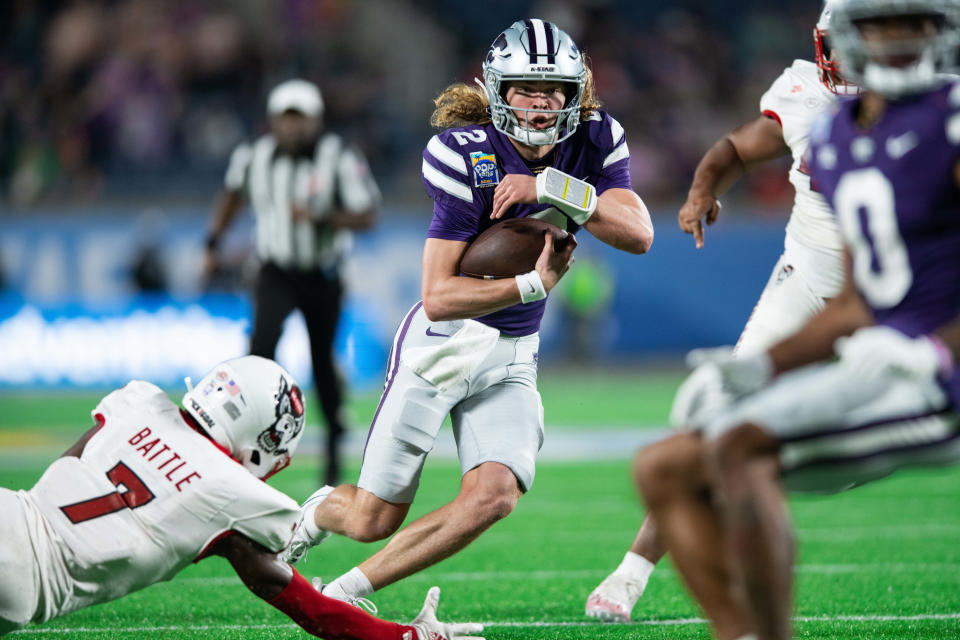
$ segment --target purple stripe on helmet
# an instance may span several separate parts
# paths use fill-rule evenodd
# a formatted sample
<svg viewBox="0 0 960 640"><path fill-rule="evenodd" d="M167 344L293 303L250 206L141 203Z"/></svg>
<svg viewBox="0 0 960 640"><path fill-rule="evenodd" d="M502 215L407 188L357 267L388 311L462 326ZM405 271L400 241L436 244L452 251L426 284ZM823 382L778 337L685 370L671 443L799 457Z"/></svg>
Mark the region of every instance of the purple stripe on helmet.
<svg viewBox="0 0 960 640"><path fill-rule="evenodd" d="M850 434L868 430L896 423L907 422L950 413L952 412L948 410L938 410L919 414L895 417L876 421L852 427L842 428L838 428L827 431L817 431L798 435L794 435L777 439L783 444L789 444L830 437L840 435Z"/></svg>
<svg viewBox="0 0 960 640"><path fill-rule="evenodd" d="M556 50L554 40L553 31L554 27L553 23L544 21L547 51L547 64L556 64L556 57L554 53Z"/></svg>
<svg viewBox="0 0 960 640"><path fill-rule="evenodd" d="M892 455L922 451L926 449L935 449L947 445L960 439L960 430L955 429L949 436L934 441L888 448L854 456L833 456L817 458L784 470L787 474L814 467L839 466L865 462L872 459Z"/></svg>
<svg viewBox="0 0 960 640"><path fill-rule="evenodd" d="M373 418L364 447L363 455L365 458L365 452L382 407L396 377L399 367L401 358L402 344L414 316L424 304L421 300L410 310L405 318L395 344L390 355L396 355L392 368L388 373L386 385ZM391 361L388 357L388 366Z"/></svg>
<svg viewBox="0 0 960 640"><path fill-rule="evenodd" d="M527 31L529 51L529 61L532 65L537 63L537 48L535 31L533 23L530 19L525 19L524 22Z"/></svg>

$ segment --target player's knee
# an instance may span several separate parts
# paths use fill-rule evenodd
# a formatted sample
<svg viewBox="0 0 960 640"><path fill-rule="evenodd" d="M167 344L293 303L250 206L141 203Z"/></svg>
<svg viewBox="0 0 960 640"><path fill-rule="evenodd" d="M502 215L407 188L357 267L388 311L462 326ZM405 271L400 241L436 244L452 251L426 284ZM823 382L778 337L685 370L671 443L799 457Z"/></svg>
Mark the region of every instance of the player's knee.
<svg viewBox="0 0 960 640"><path fill-rule="evenodd" d="M517 502L518 496L505 492L488 492L474 498L475 513L478 515L478 520L485 523L492 524L508 516L513 510Z"/></svg>
<svg viewBox="0 0 960 640"><path fill-rule="evenodd" d="M508 516L513 510L520 496L520 492L517 486L516 479L511 475L508 480L481 485L474 487L468 491L462 492L459 500L465 509L469 511L476 522L488 526Z"/></svg>
<svg viewBox="0 0 960 640"><path fill-rule="evenodd" d="M701 457L702 447L700 439L692 434L684 434L657 443L640 450L634 457L633 468L634 482L648 506L652 506L695 484L700 484L699 478L702 478L701 465Z"/></svg>
<svg viewBox="0 0 960 640"><path fill-rule="evenodd" d="M776 454L779 444L760 427L754 424L747 423L736 427L708 442L705 448L704 455L709 473L718 481L729 481L733 476L741 475L754 467L753 463Z"/></svg>

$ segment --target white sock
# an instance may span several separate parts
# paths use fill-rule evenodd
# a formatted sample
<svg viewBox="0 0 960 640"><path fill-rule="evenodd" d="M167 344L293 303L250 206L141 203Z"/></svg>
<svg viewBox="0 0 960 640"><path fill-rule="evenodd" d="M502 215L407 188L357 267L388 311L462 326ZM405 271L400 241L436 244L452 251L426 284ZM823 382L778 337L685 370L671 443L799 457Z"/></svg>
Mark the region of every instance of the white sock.
<svg viewBox="0 0 960 640"><path fill-rule="evenodd" d="M753 634L747 634L742 636L737 640L758 640L758 639L757 635Z"/></svg>
<svg viewBox="0 0 960 640"><path fill-rule="evenodd" d="M641 594L647 583L654 569L655 565L642 556L629 550L625 555L623 560L614 572L614 573L627 576L632 580L641 584Z"/></svg>
<svg viewBox="0 0 960 640"><path fill-rule="evenodd" d="M330 597L346 601L353 599L370 595L374 590L369 580L358 567L354 567L349 571L336 579L324 588L323 594Z"/></svg>

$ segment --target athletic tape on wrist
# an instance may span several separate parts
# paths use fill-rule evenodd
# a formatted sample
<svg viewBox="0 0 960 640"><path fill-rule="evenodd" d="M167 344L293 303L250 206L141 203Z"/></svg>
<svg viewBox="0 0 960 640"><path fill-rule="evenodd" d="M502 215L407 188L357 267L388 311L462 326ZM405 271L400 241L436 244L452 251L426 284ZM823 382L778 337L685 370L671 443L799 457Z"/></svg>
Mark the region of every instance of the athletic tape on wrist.
<svg viewBox="0 0 960 640"><path fill-rule="evenodd" d="M536 179L536 190L538 203L549 203L555 206L579 225L583 225L595 211L597 204L596 188L592 185L551 167L547 167Z"/></svg>
<svg viewBox="0 0 960 640"><path fill-rule="evenodd" d="M540 300L545 298L547 295L539 273L535 270L515 276L516 282L521 296L521 300L524 304Z"/></svg>

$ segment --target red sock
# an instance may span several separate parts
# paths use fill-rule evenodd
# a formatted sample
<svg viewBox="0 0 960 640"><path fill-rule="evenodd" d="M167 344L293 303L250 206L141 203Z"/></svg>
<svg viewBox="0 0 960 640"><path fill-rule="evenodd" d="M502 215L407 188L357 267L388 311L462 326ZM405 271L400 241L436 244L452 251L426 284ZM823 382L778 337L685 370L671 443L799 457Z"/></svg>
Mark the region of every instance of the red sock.
<svg viewBox="0 0 960 640"><path fill-rule="evenodd" d="M360 609L344 602L324 596L318 591L300 574L294 569L292 579L285 589L268 603L287 615L305 630L313 635L331 640L418 640L417 631L412 627L386 621L372 616Z"/></svg>

